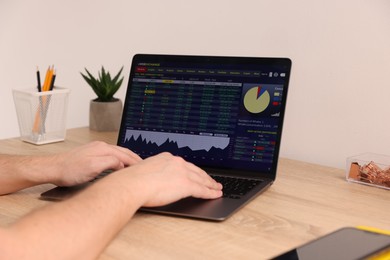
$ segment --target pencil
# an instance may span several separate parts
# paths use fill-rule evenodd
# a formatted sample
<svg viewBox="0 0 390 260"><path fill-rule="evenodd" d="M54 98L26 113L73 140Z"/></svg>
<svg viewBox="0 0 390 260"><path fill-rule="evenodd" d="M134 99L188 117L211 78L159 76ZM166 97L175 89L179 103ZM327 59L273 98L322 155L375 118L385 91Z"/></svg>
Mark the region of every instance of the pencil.
<svg viewBox="0 0 390 260"><path fill-rule="evenodd" d="M47 91L49 87L50 81L50 70L51 72L50 66L49 66L46 72L45 79L42 90L45 91Z"/></svg>
<svg viewBox="0 0 390 260"><path fill-rule="evenodd" d="M49 67L47 74L47 78L46 78L44 87L44 91L49 91L51 86L53 76L54 72L54 65L50 66L52 67Z"/></svg>

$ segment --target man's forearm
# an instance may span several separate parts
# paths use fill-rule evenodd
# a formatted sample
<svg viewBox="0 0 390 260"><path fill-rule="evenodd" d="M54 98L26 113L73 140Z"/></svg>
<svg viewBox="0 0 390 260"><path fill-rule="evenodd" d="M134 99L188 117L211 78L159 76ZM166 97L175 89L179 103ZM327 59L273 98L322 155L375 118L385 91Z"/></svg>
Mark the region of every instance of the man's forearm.
<svg viewBox="0 0 390 260"><path fill-rule="evenodd" d="M49 168L48 171L52 167L49 156L45 157L20 156L8 155L0 155L0 195L11 193L21 189L44 183L47 176L45 168Z"/></svg>
<svg viewBox="0 0 390 260"><path fill-rule="evenodd" d="M136 163L142 160L138 155L125 148L106 144L107 143L96 141L73 149L67 152L45 156L32 156L0 155L0 195L9 193L38 184L48 183L52 183L59 186L70 186L84 183L94 178L103 171L109 169L118 170Z"/></svg>
<svg viewBox="0 0 390 260"><path fill-rule="evenodd" d="M9 259L6 257L11 255L13 259L89 259L96 258L109 242L133 215L143 201L139 194L133 194L135 190L140 190L137 186L137 181L130 181L120 171L96 183L78 195L66 201L49 205L28 215L5 231L7 238L3 245L13 251L3 251L2 259Z"/></svg>
<svg viewBox="0 0 390 260"><path fill-rule="evenodd" d="M100 180L74 197L62 202L49 205L41 209L27 215L19 221L5 229L0 229L0 259L87 259L96 258L109 242L126 223L140 206L152 207L165 205L189 196L207 199L218 198L222 196L222 185L216 182L203 170L179 157L166 153L161 154L142 160L124 169L119 170ZM53 168L61 169L64 163L59 163L59 166ZM110 156L97 157L98 161ZM87 159L87 163L91 163L91 159ZM51 172L55 169L51 169L47 172ZM101 169L101 165L96 168Z"/></svg>

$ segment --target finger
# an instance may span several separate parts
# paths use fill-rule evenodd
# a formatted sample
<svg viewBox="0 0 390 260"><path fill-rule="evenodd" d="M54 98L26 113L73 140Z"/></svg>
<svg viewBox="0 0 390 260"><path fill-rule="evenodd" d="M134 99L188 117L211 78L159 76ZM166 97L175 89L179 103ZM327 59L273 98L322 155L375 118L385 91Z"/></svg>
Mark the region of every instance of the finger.
<svg viewBox="0 0 390 260"><path fill-rule="evenodd" d="M137 154L127 148L116 146L113 147L115 148L131 157L135 162L139 162L142 161L142 158Z"/></svg>
<svg viewBox="0 0 390 260"><path fill-rule="evenodd" d="M98 174L106 170L119 170L124 168L125 166L125 164L115 156L109 155L105 155L107 156L101 156L95 157L94 165L96 173Z"/></svg>
<svg viewBox="0 0 390 260"><path fill-rule="evenodd" d="M222 190L222 184L221 184L217 182L201 168L190 162L186 161L181 157L177 156L174 156L176 160L182 162L187 169L192 173L189 177L192 178L193 181L197 181L198 183L203 185L209 188L217 190Z"/></svg>
<svg viewBox="0 0 390 260"><path fill-rule="evenodd" d="M184 164L186 168L195 173L199 175L199 176L203 176L205 178L211 178L206 172L199 167L192 163L185 160L181 157L177 156L175 156L177 160L179 160Z"/></svg>
<svg viewBox="0 0 390 260"><path fill-rule="evenodd" d="M191 163L188 163L188 166L193 173L192 177L197 179L198 182L208 187L213 189L220 190L222 189L222 184L221 184L216 181L208 174L205 171Z"/></svg>
<svg viewBox="0 0 390 260"><path fill-rule="evenodd" d="M207 174L205 175L209 178L204 178L202 177L200 181L202 185L203 185L210 189L217 190L222 190L223 188L222 184L216 181L208 175Z"/></svg>
<svg viewBox="0 0 390 260"><path fill-rule="evenodd" d="M198 185L194 187L194 188L192 196L196 198L207 199L213 199L221 197L223 194L222 190L219 190L211 189L202 185Z"/></svg>
<svg viewBox="0 0 390 260"><path fill-rule="evenodd" d="M104 143L105 147L101 149L102 153L102 155L109 156L109 155L116 156L124 165L128 166L136 163L142 160L138 155L128 149L121 147L120 147L113 145L109 145Z"/></svg>
<svg viewBox="0 0 390 260"><path fill-rule="evenodd" d="M198 186L202 187L205 189L217 191L221 191L223 187L222 184L221 184L217 182L206 174L209 178L205 178L204 176L200 176L196 173L192 172L188 174L189 181Z"/></svg>

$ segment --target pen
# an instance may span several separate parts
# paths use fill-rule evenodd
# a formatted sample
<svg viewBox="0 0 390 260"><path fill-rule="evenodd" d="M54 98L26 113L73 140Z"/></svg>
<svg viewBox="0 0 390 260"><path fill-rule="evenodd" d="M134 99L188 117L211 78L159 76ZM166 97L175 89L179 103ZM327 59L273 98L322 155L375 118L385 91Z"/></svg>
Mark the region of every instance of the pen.
<svg viewBox="0 0 390 260"><path fill-rule="evenodd" d="M41 86L41 82L39 69L37 66L37 73L36 71L37 76L37 80L38 86L37 84L38 92L41 92L42 91Z"/></svg>
<svg viewBox="0 0 390 260"><path fill-rule="evenodd" d="M55 77L56 79L56 73L54 70L51 80L50 89L48 90L52 91L54 87Z"/></svg>

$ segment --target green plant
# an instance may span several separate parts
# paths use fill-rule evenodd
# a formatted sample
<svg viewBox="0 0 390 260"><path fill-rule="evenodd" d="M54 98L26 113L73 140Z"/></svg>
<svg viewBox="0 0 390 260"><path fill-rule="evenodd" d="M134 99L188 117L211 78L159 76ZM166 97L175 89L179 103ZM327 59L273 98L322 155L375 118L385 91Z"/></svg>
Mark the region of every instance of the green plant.
<svg viewBox="0 0 390 260"><path fill-rule="evenodd" d="M91 87L98 97L94 100L101 102L111 102L117 100L117 99L113 97L114 95L120 87L123 81L123 77L120 78L121 72L122 74L123 66L113 79L109 72L105 70L102 65L101 71L98 72L98 78L96 78L85 68L87 75L80 73L84 79Z"/></svg>

